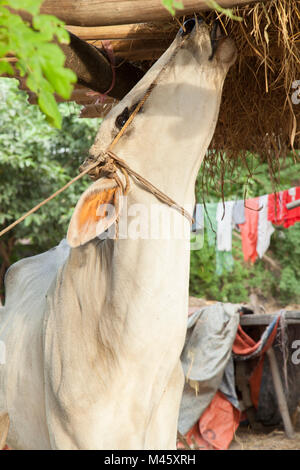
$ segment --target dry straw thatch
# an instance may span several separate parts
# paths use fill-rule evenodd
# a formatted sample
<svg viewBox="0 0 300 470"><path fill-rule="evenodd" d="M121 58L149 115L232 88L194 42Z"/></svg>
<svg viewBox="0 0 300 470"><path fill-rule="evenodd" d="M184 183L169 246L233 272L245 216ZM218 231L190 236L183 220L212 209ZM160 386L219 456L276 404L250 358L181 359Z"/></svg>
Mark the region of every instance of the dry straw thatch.
<svg viewBox="0 0 300 470"><path fill-rule="evenodd" d="M234 157L242 151L249 151L259 154L267 159L285 155L288 149L300 149L300 135L299 126L300 106L292 96L295 91L292 87L296 85L297 79L300 86L300 13L298 0L275 0L267 3L260 3L241 8L235 8L233 12L244 19L240 22L230 20L222 15L220 17L226 31L234 40L238 49L238 58L236 64L230 71L225 83L218 124L211 148L224 149Z"/></svg>

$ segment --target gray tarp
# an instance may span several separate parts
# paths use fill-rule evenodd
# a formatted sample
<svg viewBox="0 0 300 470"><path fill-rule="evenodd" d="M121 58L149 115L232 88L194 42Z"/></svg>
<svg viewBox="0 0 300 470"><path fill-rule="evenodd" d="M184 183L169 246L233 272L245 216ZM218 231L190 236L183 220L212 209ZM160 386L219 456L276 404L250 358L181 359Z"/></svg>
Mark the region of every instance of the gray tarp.
<svg viewBox="0 0 300 470"><path fill-rule="evenodd" d="M238 401L235 392L233 362L231 355L232 351L232 345L234 341L239 323L239 312L241 305L225 303L218 303L201 309L190 316L188 320L187 333L184 347L181 358L183 368L186 379L198 382L198 395L186 380L181 403L178 427L180 433L185 434L196 422L210 403L216 392L220 390L227 396L234 406L238 407Z"/></svg>

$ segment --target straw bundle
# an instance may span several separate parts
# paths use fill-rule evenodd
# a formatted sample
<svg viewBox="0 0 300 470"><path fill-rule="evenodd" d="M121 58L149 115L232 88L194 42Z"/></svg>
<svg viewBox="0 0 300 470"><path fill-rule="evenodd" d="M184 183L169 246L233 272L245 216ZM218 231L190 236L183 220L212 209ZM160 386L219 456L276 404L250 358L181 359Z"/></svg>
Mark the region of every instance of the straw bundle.
<svg viewBox="0 0 300 470"><path fill-rule="evenodd" d="M238 49L238 58L234 67L230 70L225 83L219 120L211 148L226 150L226 153L232 156L238 155L241 151L250 151L261 155L268 159L285 155L288 149L300 149L300 133L299 129L300 101L297 97L297 91L294 87L298 85L300 90L300 50L299 46L300 38L300 17L299 2L295 0L274 0L268 3L258 3L254 5L233 10L235 14L243 18L242 22L232 21L222 15L220 17L224 27L224 31L233 38ZM212 16L210 12L208 19Z"/></svg>

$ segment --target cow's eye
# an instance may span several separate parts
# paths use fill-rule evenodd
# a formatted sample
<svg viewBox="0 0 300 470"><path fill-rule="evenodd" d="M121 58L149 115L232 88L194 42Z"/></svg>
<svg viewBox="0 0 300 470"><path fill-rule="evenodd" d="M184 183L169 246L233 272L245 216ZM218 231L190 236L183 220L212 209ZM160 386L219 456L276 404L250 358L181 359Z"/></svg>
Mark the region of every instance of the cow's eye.
<svg viewBox="0 0 300 470"><path fill-rule="evenodd" d="M126 107L121 114L118 115L115 121L115 126L119 129L121 129L124 125L128 119L129 117L129 111L128 107Z"/></svg>

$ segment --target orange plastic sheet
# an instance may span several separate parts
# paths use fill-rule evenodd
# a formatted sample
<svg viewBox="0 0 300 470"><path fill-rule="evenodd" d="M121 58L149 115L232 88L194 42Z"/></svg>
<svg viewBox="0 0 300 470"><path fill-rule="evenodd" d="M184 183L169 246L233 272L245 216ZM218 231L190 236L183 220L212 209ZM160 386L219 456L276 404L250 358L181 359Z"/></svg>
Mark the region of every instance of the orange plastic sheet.
<svg viewBox="0 0 300 470"><path fill-rule="evenodd" d="M233 438L240 421L240 411L233 406L223 393L218 390L213 399L200 418L185 436L186 441L190 447L199 449L200 450L227 450ZM184 444L180 443L179 442L178 448L184 449Z"/></svg>

